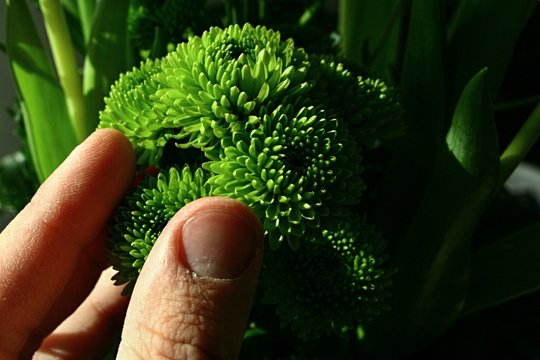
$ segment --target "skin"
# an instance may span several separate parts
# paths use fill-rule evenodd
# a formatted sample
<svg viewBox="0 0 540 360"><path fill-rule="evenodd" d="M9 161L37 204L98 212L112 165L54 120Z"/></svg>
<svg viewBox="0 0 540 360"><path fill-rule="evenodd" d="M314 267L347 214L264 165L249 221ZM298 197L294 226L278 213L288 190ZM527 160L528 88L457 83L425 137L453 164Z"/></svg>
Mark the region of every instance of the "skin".
<svg viewBox="0 0 540 360"><path fill-rule="evenodd" d="M0 359L97 359L107 351L121 328L122 336L117 359L234 359L238 356L262 260L263 238L261 225L250 209L236 201L219 197L200 199L189 204L179 211L162 232L144 266L130 299L120 295L122 288L113 285L110 279L114 272L108 266L105 246L107 221L125 193L131 186L135 172L134 155L130 144L120 133L113 130L98 130L74 150L66 160L44 183L30 202L0 235L0 313L2 320L0 335Z"/></svg>

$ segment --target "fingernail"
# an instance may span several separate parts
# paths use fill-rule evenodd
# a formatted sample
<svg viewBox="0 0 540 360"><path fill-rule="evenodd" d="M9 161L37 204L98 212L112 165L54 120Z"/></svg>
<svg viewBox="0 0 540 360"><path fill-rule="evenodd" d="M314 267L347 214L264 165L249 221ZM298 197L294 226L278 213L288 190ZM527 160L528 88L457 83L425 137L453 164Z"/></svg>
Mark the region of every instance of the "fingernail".
<svg viewBox="0 0 540 360"><path fill-rule="evenodd" d="M186 261L193 272L199 276L224 279L231 279L240 276L251 261L255 253L256 247L255 231L250 223L239 215L234 213L220 210L209 210L196 215L184 224L182 232L182 238Z"/></svg>

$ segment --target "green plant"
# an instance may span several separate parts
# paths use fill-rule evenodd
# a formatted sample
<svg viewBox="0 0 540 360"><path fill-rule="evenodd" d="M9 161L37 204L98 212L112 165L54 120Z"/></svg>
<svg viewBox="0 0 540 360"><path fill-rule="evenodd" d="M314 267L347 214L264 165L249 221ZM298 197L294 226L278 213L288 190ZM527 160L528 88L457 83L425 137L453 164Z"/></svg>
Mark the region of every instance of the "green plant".
<svg viewBox="0 0 540 360"><path fill-rule="evenodd" d="M269 249L257 302L245 340L244 355L277 358L349 357L361 355L395 357L409 355L435 342L452 324L474 318L473 314L525 294L538 292L540 283L529 275L537 266L538 217L528 210L531 221L511 224L509 204L517 203L503 191L504 182L540 136L540 107L537 94L501 105L505 77L519 36L533 11L538 11L537 1L470 0L452 1L378 1L340 0L337 16L325 16L322 0L268 1L231 0L198 4L209 16L183 26L199 35L176 47L171 45L190 32L181 31L168 38L167 31L149 21L142 30L133 25L138 2L120 1L39 1L56 66L49 61L24 1L8 1L6 49L21 97L19 116L23 118L26 162L30 159L39 180L43 180L96 124L101 109L100 126L118 127L134 143L142 182L117 212L112 251L120 269L119 282L133 281L161 225L148 221L154 213L162 224L189 200L211 194L230 196L252 205L265 225ZM2 208L9 209L23 205L37 182L19 157L1 162L0 181L28 191L17 198L0 192ZM531 112L513 139L501 152L494 117L502 106L523 106ZM307 292L303 279L312 291L311 308L294 301L294 294ZM494 211L504 218L510 230L502 237L500 223L488 221ZM324 284L336 282L336 288L325 293L309 275L319 274ZM311 323L312 314L331 305L342 304ZM82 78L74 52L78 51L84 59ZM130 224L137 224L127 238L121 235ZM157 177L145 173L149 165L158 169ZM373 292L358 294L360 283ZM311 264L330 264L319 269ZM281 330L281 322L292 325ZM368 302L350 300L365 297ZM144 45L135 45L144 36ZM342 317L347 310L354 316Z"/></svg>
<svg viewBox="0 0 540 360"><path fill-rule="evenodd" d="M392 92L382 81L354 75L332 59L308 55L291 40L282 41L279 34L264 27L234 25L223 29L214 28L182 44L162 59L146 62L124 75L113 85L98 127L113 127L125 133L133 144L142 170L152 165L161 169L156 179L149 175L124 202L111 226L110 248L118 284L128 282L126 293L133 288L138 273L166 222L187 203L202 196L219 195L237 199L249 205L261 219L270 250L262 276L267 296L261 301L275 304L284 324L291 323L303 337L350 331L385 308L391 272L385 266L386 256L380 255L385 241L366 226L357 227L361 221L352 206L358 204L365 186L362 177L362 148L380 142L379 122L399 121L400 108L395 97L387 98ZM353 102L343 111L336 99L349 95L362 102L357 108ZM190 149L192 169L184 165L188 156L181 153ZM295 295L295 287L301 287L301 278L308 282L302 291ZM334 91L334 98L326 96L332 88L343 89ZM290 283L293 287L287 291L283 283ZM298 261L305 262L305 266L294 266ZM271 254L281 247L278 257ZM380 109L394 109L394 114ZM336 291L323 290L327 285ZM287 281L290 271L296 273Z"/></svg>

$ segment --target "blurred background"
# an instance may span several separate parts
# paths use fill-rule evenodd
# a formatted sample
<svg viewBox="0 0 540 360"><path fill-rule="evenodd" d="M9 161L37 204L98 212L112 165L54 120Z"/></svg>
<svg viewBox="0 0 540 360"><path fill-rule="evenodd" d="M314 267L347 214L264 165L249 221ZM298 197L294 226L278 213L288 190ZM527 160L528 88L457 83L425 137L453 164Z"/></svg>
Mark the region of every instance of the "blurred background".
<svg viewBox="0 0 540 360"><path fill-rule="evenodd" d="M0 158L5 155L18 149L19 143L18 139L14 134L14 124L11 120L7 112L7 109L12 106L15 99L15 87L7 58L4 53L0 53ZM0 1L0 43L5 44L5 14L6 14L4 1ZM4 228L11 216L4 214L0 214L0 230Z"/></svg>

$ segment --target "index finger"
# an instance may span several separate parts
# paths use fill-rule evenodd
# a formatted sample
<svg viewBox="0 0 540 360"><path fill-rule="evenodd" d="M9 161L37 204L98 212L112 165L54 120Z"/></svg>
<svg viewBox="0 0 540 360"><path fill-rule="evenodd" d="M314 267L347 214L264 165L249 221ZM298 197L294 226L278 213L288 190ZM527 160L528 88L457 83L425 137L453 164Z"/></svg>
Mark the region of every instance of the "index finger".
<svg viewBox="0 0 540 360"><path fill-rule="evenodd" d="M85 142L76 148L66 160L39 189L31 201L0 235L0 312L3 324L0 334L0 354L9 352L13 355L20 351L33 329L37 328L55 304L77 269L82 256L104 228L112 212L131 183L134 173L134 155L128 140L115 130L100 130L91 135Z"/></svg>

